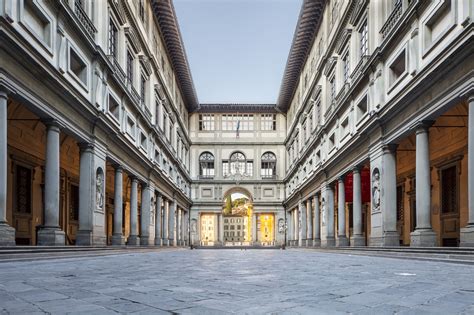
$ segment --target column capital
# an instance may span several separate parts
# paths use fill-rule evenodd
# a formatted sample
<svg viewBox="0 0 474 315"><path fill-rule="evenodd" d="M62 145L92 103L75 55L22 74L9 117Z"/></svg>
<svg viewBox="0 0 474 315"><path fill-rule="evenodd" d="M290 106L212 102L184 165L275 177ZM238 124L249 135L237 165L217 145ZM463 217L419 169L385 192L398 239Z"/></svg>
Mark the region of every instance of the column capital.
<svg viewBox="0 0 474 315"><path fill-rule="evenodd" d="M472 91L467 95L467 99L468 103L474 103L474 91Z"/></svg>
<svg viewBox="0 0 474 315"><path fill-rule="evenodd" d="M41 120L48 130L54 130L59 132L64 126L56 119L50 118L44 118L46 119L41 119Z"/></svg>
<svg viewBox="0 0 474 315"><path fill-rule="evenodd" d="M429 132L428 131L428 130L434 123L434 121L430 120L424 120L417 122L413 127L414 131L415 129L416 134Z"/></svg>
<svg viewBox="0 0 474 315"><path fill-rule="evenodd" d="M79 144L78 142L78 147L79 147L81 152L87 151L92 152L94 149L94 144L90 142L80 142Z"/></svg>
<svg viewBox="0 0 474 315"><path fill-rule="evenodd" d="M2 98L6 100L8 99L8 93L7 89L0 85L0 98Z"/></svg>
<svg viewBox="0 0 474 315"><path fill-rule="evenodd" d="M396 153L398 146L398 144L393 143L389 143L382 146L383 154L389 154Z"/></svg>
<svg viewBox="0 0 474 315"><path fill-rule="evenodd" d="M163 196L161 192L157 190L156 189L155 194L156 196L162 198L163 198Z"/></svg>
<svg viewBox="0 0 474 315"><path fill-rule="evenodd" d="M345 176L345 174L341 175L339 175L337 179L338 183L343 182L344 182Z"/></svg>
<svg viewBox="0 0 474 315"><path fill-rule="evenodd" d="M363 167L359 165L355 165L350 169L352 169L352 173L360 173L360 172L362 168Z"/></svg>
<svg viewBox="0 0 474 315"><path fill-rule="evenodd" d="M124 167L120 164L112 164L112 166L115 170L117 172L123 172Z"/></svg>
<svg viewBox="0 0 474 315"><path fill-rule="evenodd" d="M139 181L137 176L133 175L129 175L129 179L130 178L132 183L138 183L138 181Z"/></svg>

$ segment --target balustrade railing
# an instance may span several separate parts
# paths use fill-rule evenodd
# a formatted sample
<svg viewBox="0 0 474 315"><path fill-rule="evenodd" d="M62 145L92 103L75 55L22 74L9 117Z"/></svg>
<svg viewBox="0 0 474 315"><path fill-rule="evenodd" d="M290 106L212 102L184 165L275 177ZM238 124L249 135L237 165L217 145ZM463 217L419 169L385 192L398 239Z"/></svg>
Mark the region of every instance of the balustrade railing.
<svg viewBox="0 0 474 315"><path fill-rule="evenodd" d="M390 34L397 24L405 11L406 11L409 6L413 1L414 0L399 0L394 3L394 5L393 9L386 21L381 30L382 38L385 38Z"/></svg>
<svg viewBox="0 0 474 315"><path fill-rule="evenodd" d="M87 14L84 10L82 6L82 2L78 0L74 0L74 12L79 21L79 23L83 26L87 33L91 38L94 38L94 35L96 31L96 29L93 23L90 19Z"/></svg>

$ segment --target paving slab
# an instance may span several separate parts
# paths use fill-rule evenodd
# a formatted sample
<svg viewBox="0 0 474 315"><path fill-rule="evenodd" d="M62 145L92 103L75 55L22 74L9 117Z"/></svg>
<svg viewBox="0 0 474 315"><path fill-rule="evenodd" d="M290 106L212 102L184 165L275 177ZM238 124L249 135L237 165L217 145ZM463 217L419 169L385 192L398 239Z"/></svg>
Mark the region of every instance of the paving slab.
<svg viewBox="0 0 474 315"><path fill-rule="evenodd" d="M35 261L5 262L0 264L0 314L67 314L212 314L430 314L435 313L474 314L474 266L437 262L348 255L316 251L290 250L201 250L155 251L112 255Z"/></svg>

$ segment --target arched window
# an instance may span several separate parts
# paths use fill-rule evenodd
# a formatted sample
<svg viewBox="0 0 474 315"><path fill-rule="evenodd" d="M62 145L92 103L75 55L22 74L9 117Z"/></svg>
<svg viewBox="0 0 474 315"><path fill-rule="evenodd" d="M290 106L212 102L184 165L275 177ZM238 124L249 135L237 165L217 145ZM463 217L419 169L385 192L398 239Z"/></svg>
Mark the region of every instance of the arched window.
<svg viewBox="0 0 474 315"><path fill-rule="evenodd" d="M230 157L229 161L230 163L230 173L233 175L238 174L242 174L246 173L246 168L245 170L246 164L246 158L244 154L240 152L234 152Z"/></svg>
<svg viewBox="0 0 474 315"><path fill-rule="evenodd" d="M213 178L215 174L214 161L214 156L209 152L205 152L200 155L199 160L199 174L201 178Z"/></svg>
<svg viewBox="0 0 474 315"><path fill-rule="evenodd" d="M267 152L262 155L261 162L261 174L262 178L275 178L276 176L276 157L274 153L270 152Z"/></svg>

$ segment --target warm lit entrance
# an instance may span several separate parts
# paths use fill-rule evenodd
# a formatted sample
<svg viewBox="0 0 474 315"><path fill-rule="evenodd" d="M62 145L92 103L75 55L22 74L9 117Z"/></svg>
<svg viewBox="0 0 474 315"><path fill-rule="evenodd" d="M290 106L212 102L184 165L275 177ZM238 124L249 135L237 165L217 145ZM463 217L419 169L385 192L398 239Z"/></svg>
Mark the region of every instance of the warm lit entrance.
<svg viewBox="0 0 474 315"><path fill-rule="evenodd" d="M257 227L258 235L258 240L260 241L261 245L274 245L274 215L272 214L260 214L258 217Z"/></svg>
<svg viewBox="0 0 474 315"><path fill-rule="evenodd" d="M252 220L253 206L251 198L246 194L239 191L231 192L225 197L222 213L223 217L223 244L226 246L243 246L251 245L252 241Z"/></svg>

